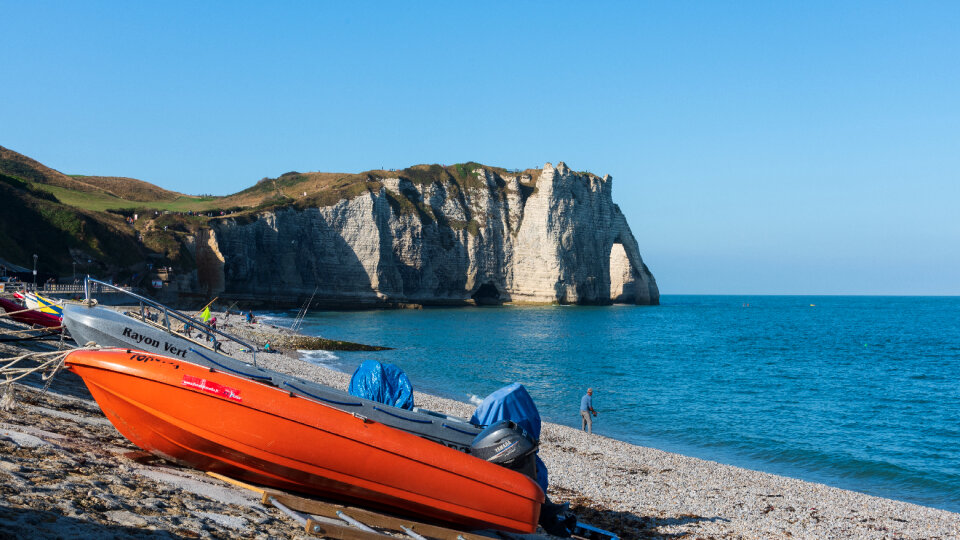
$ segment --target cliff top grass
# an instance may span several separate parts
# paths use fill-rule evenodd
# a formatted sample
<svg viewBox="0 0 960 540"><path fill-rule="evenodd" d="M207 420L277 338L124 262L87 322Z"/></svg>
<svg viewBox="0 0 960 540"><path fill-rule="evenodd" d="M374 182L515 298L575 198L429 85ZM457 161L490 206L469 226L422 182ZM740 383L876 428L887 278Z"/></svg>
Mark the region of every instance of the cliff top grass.
<svg viewBox="0 0 960 540"><path fill-rule="evenodd" d="M71 175L72 178L99 189L120 199L139 201L172 201L180 199L198 199L201 197L190 196L164 189L147 182L131 178L123 177L90 176L78 175Z"/></svg>
<svg viewBox="0 0 960 540"><path fill-rule="evenodd" d="M149 259L158 264L186 268L190 266L187 246L192 235L222 216L253 222L261 212L275 209L331 206L367 193L379 193L392 177L410 181L417 189L387 194L387 201L398 214L417 214L425 221L438 221L454 229L478 234L479 223L468 214L465 221L452 221L434 212L421 195L430 184L437 182L447 187L447 196L465 202L465 192L480 189L507 190L506 176L519 176L524 198L534 191L541 170L512 171L469 161L452 165L422 164L398 170L376 169L359 173L287 172L276 178L265 178L246 189L227 196L196 196L177 193L134 178L65 174L0 145L0 194L5 202L4 212L0 212L0 255L14 263L30 267L33 254L38 254L46 271L70 274L82 263L87 271L125 272ZM125 219L137 213L141 218L133 224ZM493 182L476 172L482 169Z"/></svg>
<svg viewBox="0 0 960 540"><path fill-rule="evenodd" d="M120 265L129 264L138 259L138 250L132 231L124 228L122 218L113 215L81 209L62 203L54 196L23 179L0 173L0 197L4 202L4 211L0 216L0 250L6 258L28 264L34 253L43 258L45 269L65 269L71 266L71 250L80 250L96 259L109 259L112 264Z"/></svg>
<svg viewBox="0 0 960 540"><path fill-rule="evenodd" d="M354 174L290 171L276 178L264 178L249 188L216 201L216 206L240 208L239 215L233 214L233 218L252 219L252 214L288 206L300 209L312 207L333 205L342 200L349 200L366 193L378 193L388 178L407 180L421 189L433 183L439 183L453 187L450 197L462 198L464 189L488 189L487 182L475 172L480 169L492 174L495 180L496 189L506 189L506 184L501 180L503 176L525 176L521 183L524 188L533 189L541 171L537 169L528 169L522 172L511 172L504 168L487 166L473 161L446 166L435 164L421 164L398 170L376 169ZM417 213L427 220L434 220L431 210L414 196L403 194L388 194L388 200L398 213Z"/></svg>
<svg viewBox="0 0 960 540"><path fill-rule="evenodd" d="M379 191L384 178L403 178L421 187L436 182L449 183L464 189L486 188L486 182L473 172L480 168L497 177L512 175L529 176L530 180L522 183L530 187L534 186L540 173L540 169L528 169L521 172L513 172L501 167L493 167L470 161L453 165L421 164L398 170L375 169L359 173L287 172L276 178L264 178L248 188L227 196L204 196L188 195L164 189L145 181L125 177L66 175L18 153L0 146L0 173L26 182L32 189L45 191L65 205L93 211L147 209L178 212L205 212L224 209L247 209L256 211L285 205L332 204L341 199L354 197L366 191Z"/></svg>
<svg viewBox="0 0 960 540"><path fill-rule="evenodd" d="M124 245L123 251L136 258L138 234L143 234L142 247L174 260L180 259L177 236L190 234L223 214L232 218L254 221L260 212L287 207L298 208L328 206L369 193L379 193L390 177L410 181L420 192L388 193L388 201L397 213L420 215L426 222L438 219L420 195L429 184L439 183L447 187L447 196L465 202L465 191L483 189L507 190L503 177L519 175L523 196L535 191L540 169L513 171L470 161L451 165L421 164L398 170L375 169L359 173L287 172L276 178L264 178L248 188L227 196L196 196L174 192L134 178L65 174L0 145L0 171L10 204L18 207L0 215L0 228L8 232L0 248L11 259L28 263L34 251L57 253L55 257L44 257L49 261L56 261L61 270L71 264L68 249L79 248L97 257L112 252L106 244ZM157 222L155 227L145 227L142 220L132 229L123 219L136 213L155 222L154 211L193 215L187 224ZM468 221L447 223L452 227L474 231L478 226L468 215ZM483 170L494 180L490 184L477 170Z"/></svg>
<svg viewBox="0 0 960 540"><path fill-rule="evenodd" d="M191 211L204 211L219 207L219 197L204 197L180 195L172 199L129 199L121 198L103 191L83 191L52 185L34 184L35 188L50 193L63 203L72 206L89 210L102 212L115 209L145 209L166 210L182 212Z"/></svg>

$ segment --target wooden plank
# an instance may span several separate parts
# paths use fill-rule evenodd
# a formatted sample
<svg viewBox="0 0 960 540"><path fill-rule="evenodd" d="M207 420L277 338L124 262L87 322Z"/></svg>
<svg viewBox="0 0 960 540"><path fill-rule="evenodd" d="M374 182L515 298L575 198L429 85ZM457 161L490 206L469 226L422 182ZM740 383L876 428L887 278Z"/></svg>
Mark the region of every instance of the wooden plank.
<svg viewBox="0 0 960 540"><path fill-rule="evenodd" d="M265 490L261 488L243 482L217 473L208 471L206 474L212 477L219 479L223 481L261 494L264 494Z"/></svg>
<svg viewBox="0 0 960 540"><path fill-rule="evenodd" d="M373 533L361 530L350 526L331 523L316 520L309 518L305 527L306 532L313 535L318 535L326 538L340 540L377 540L394 539L395 537L377 533Z"/></svg>
<svg viewBox="0 0 960 540"><path fill-rule="evenodd" d="M440 526L422 523L408 519L391 516L355 507L348 507L328 502L300 497L268 489L264 491L262 502L268 506L270 497L274 497L278 501L292 509L309 514L337 519L336 511L343 511L352 517L371 527L401 531L401 526L405 526L420 535L441 540L457 540L460 536L465 540L491 540L490 536L459 531Z"/></svg>

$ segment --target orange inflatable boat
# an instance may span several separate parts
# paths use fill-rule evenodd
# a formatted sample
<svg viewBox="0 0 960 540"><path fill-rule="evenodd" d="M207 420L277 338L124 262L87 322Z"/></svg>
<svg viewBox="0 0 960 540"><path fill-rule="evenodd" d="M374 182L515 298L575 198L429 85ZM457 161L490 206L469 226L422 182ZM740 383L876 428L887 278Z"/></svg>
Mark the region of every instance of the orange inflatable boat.
<svg viewBox="0 0 960 540"><path fill-rule="evenodd" d="M83 380L109 420L125 437L146 451L192 467L282 489L337 498L474 529L490 528L523 533L535 531L544 495L535 482L523 474L417 436L261 383L176 359L120 349L76 351L66 356L66 366Z"/></svg>

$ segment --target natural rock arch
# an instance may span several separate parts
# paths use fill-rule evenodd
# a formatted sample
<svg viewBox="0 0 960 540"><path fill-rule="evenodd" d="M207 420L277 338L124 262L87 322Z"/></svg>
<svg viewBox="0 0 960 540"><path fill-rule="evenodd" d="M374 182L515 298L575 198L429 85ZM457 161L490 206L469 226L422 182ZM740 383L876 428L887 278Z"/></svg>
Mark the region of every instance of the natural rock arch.
<svg viewBox="0 0 960 540"><path fill-rule="evenodd" d="M615 209L610 231L610 241L606 250L609 256L610 301L614 303L647 304L659 304L659 292L655 281L644 263L640 254L638 245L623 215L615 204Z"/></svg>

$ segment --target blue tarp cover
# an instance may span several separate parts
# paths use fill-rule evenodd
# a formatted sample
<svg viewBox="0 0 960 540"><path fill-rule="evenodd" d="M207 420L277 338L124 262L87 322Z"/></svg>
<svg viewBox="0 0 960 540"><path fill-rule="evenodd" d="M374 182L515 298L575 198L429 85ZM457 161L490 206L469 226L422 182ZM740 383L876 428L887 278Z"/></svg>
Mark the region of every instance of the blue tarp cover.
<svg viewBox="0 0 960 540"><path fill-rule="evenodd" d="M470 420L473 424L487 426L502 420L509 420L516 423L535 439L539 441L541 429L541 419L534 401L522 384L514 383L489 394L476 409ZM544 463L537 456L537 482L546 494L548 484L548 472Z"/></svg>
<svg viewBox="0 0 960 540"><path fill-rule="evenodd" d="M394 365L373 360L369 360L362 363L353 374L349 387L349 394L385 404L409 410L413 409L414 405L412 385L402 369Z"/></svg>

